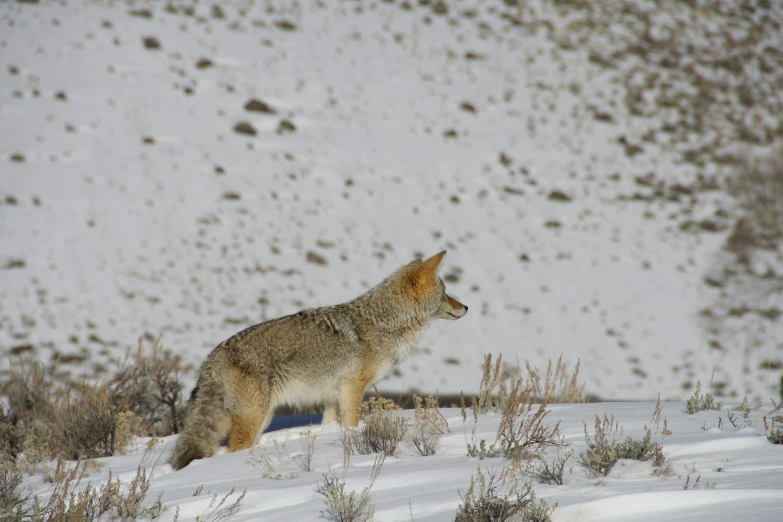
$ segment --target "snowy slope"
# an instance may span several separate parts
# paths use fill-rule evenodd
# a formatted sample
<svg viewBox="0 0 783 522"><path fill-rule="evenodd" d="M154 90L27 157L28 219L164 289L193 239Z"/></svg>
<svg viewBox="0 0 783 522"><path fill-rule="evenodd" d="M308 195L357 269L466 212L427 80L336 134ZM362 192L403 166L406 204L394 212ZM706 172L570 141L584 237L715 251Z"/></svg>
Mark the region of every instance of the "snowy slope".
<svg viewBox="0 0 783 522"><path fill-rule="evenodd" d="M96 376L141 335L151 340L162 333L164 345L195 365L222 339L263 319L354 298L410 259L448 249L444 272L450 292L472 309L462 321L435 325L396 373L380 384L382 389L476 390L482 353L492 351L539 366L562 353L571 363L580 358L588 392L611 399L683 398L697 379L719 381L725 393L775 396L780 372L758 368L760 359L780 359L779 323L771 325L771 341L747 348L743 328L725 350L712 350L698 315L716 295L702 281L724 241L732 202L723 192L701 188L722 173L719 162L683 162L681 145L643 138L651 123L663 124L667 115L636 115L629 108L623 75L638 63L604 64L566 23L580 10L555 9L549 1L531 2L523 11L500 2L448 3L447 9L391 2L221 2L217 10L209 4L43 0L38 4L5 2L0 7L0 266L0 343L3 353L34 355ZM698 195L639 201L631 196L645 189L636 178L689 188ZM718 232L694 232L682 223L716 218ZM251 98L265 102L275 114L244 110ZM691 146L721 135L720 127L692 138ZM234 132L239 122L250 123L256 135ZM147 37L157 38L160 48L145 48Z"/></svg>
<svg viewBox="0 0 783 522"><path fill-rule="evenodd" d="M774 521L783 519L783 493L779 479L783 468L782 448L765 440L761 409L731 427L724 412L712 411L689 415L683 412L684 403L664 403L663 413L673 434L654 438L662 443L673 474L667 477L654 476L651 462L620 460L606 477L589 479L578 458L586 448L583 422L587 424L592 438L594 415L613 414L624 430L624 435L640 439L654 409L655 403L555 404L546 420L561 423L567 446L559 450L573 452L565 467L563 486L534 484L534 493L551 504L559 503L551 518L556 522L621 520L626 521ZM343 467L343 453L337 426L314 426L264 434L257 448L198 461L175 473L167 464L162 466L145 502L149 504L162 492L162 502L169 507L160 520L172 520L179 506L179 520L189 520L215 512L208 506L215 493L219 499L235 488L226 505L236 500L240 492L247 488L240 510L229 520L317 520L327 516L322 498L313 491L326 472L345 480L347 490L360 492L368 483L374 455L353 456L346 471ZM459 409L443 410L452 432L442 437L435 455L422 458L410 443L402 442L395 456L387 458L369 495L378 521L453 521L455 512L475 470L499 472L506 462L501 458L479 459L466 456L466 442L472 438L473 418L463 425ZM105 465L88 477L94 486L105 481L110 470L126 485L135 473L144 444L142 439L133 454L99 460ZM306 429L317 435L311 472L303 471L299 464L302 453L299 434ZM253 454L263 449L269 452L278 464L277 471L285 477L293 473L295 478L266 479ZM476 427L477 438L494 441L499 415L481 415ZM157 448L165 457L175 443L176 435ZM46 486L27 479L34 491L45 494ZM558 451L554 447L546 451L547 460L554 459Z"/></svg>

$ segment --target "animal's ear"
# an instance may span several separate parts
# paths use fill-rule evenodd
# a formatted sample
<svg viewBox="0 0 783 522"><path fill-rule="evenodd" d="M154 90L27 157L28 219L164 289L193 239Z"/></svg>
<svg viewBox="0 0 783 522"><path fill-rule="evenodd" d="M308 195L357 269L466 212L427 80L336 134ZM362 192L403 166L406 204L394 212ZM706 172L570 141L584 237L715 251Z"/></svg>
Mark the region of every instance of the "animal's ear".
<svg viewBox="0 0 783 522"><path fill-rule="evenodd" d="M430 277L434 278L436 277L447 251L442 251L423 262L419 270L421 277Z"/></svg>
<svg viewBox="0 0 783 522"><path fill-rule="evenodd" d="M423 263L424 262L420 259L415 259L408 264L407 267L412 268L419 268Z"/></svg>

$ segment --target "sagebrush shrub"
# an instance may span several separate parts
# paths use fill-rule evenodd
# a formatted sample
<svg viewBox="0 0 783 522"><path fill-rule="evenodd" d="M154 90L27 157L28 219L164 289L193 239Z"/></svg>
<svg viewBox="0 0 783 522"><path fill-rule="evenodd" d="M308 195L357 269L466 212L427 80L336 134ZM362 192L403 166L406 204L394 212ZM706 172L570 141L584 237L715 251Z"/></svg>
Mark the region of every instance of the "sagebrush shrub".
<svg viewBox="0 0 783 522"><path fill-rule="evenodd" d="M652 439L649 430L641 440L635 440L628 436L622 443L617 446L618 459L627 459L641 461L652 461L653 465L657 467L663 465L666 459L661 445L651 440Z"/></svg>
<svg viewBox="0 0 783 522"><path fill-rule="evenodd" d="M564 366L561 358L553 371L551 361L545 379L541 380L538 372L527 365L528 375L527 381L520 376L509 378L501 369L502 353L492 365L492 354L487 354L484 359L479 399L473 398L472 405L474 424L472 441L467 443L468 455L483 459L502 455L512 461L511 469L518 471L526 471L530 463L544 447L562 445L562 434L558 423L548 426L546 419L550 412L546 407L548 403L542 402L536 407L537 393L563 401L565 396L557 398L554 375L563 375ZM483 439L477 441L475 425L478 421L478 415L489 410L500 411L501 417L494 443ZM579 394L569 397L575 401L582 392L582 388L576 384L578 365L572 377L563 381L567 382L564 389L568 394L578 389ZM463 422L468 418L464 398L461 394L461 399ZM512 471L505 469L501 478L505 480Z"/></svg>
<svg viewBox="0 0 783 522"><path fill-rule="evenodd" d="M7 396L9 407L9 414L28 425L37 419L48 419L52 413L52 391L53 385L52 380L48 377L46 369L40 361L19 359L11 362L9 378L3 385L3 393Z"/></svg>
<svg viewBox="0 0 783 522"><path fill-rule="evenodd" d="M584 422L585 439L588 447L587 450L580 455L582 464L587 468L591 477L602 476L606 476L618 459L617 448L617 444L615 440L615 436L620 429L619 424L615 421L614 416L608 417L605 413L602 421L596 414L595 423L595 437L591 439L587 431L587 426Z"/></svg>
<svg viewBox="0 0 783 522"><path fill-rule="evenodd" d="M115 443L116 415L111 406L106 388L98 385L84 388L81 393L73 393L74 396L66 396L55 403L53 417L46 434L52 456L61 456L70 460L101 457L113 455L115 451Z"/></svg>
<svg viewBox="0 0 783 522"><path fill-rule="evenodd" d="M107 384L112 402L118 411L133 411L140 419L139 434L147 436L164 436L179 433L183 425L186 405L183 390L182 374L189 369L184 366L180 356L163 349L159 338L149 351L145 351L140 338L137 349L133 351L129 348L124 359L119 368Z"/></svg>
<svg viewBox="0 0 783 522"><path fill-rule="evenodd" d="M15 459L6 453L0 453L0 520L22 520L27 514L26 505L30 499L30 493L23 493L20 489L23 479L23 472L17 467Z"/></svg>
<svg viewBox="0 0 783 522"><path fill-rule="evenodd" d="M550 508L544 500L536 502L530 482L526 482L520 487L516 481L511 481L505 492L501 491L500 486L501 481L491 470L485 476L478 467L476 476L472 476L470 487L464 495L460 492L461 502L456 512L455 522L501 522L511 520L526 522L551 522L551 515L557 505Z"/></svg>
<svg viewBox="0 0 783 522"><path fill-rule="evenodd" d="M543 455L539 453L537 457L539 465L532 473L538 481L543 484L560 485L564 484L563 474L566 464L572 453L569 451L557 456L551 463L545 459Z"/></svg>
<svg viewBox="0 0 783 522"><path fill-rule="evenodd" d="M414 422L410 432L411 440L421 456L429 456L435 454L435 448L440 437L449 430L448 424L439 411L436 398L432 395L428 395L424 398L418 396L414 394L413 398L415 410Z"/></svg>
<svg viewBox="0 0 783 522"><path fill-rule="evenodd" d="M768 441L774 444L783 444L783 429L775 429L770 431L767 435Z"/></svg>
<svg viewBox="0 0 783 522"><path fill-rule="evenodd" d="M686 412L690 414L694 414L701 411L710 410L720 410L723 403L714 401L714 397L709 393L701 395L700 393L701 389L701 382L697 381L696 387L693 395L686 400Z"/></svg>
<svg viewBox="0 0 783 522"><path fill-rule="evenodd" d="M608 417L605 413L602 421L596 414L595 425L595 436L591 439L587 431L587 424L584 425L585 439L588 447L586 451L581 454L581 461L592 478L599 476L606 476L618 460L625 459L643 461L651 460L654 466L658 467L663 465L666 460L662 447L659 443L652 441L651 429L645 426L645 436L640 440L635 440L629 436L621 443L616 442L615 437L618 431L622 434L622 430L614 419L614 416Z"/></svg>
<svg viewBox="0 0 783 522"><path fill-rule="evenodd" d="M780 403L776 403L773 399L773 408L770 412L763 416L763 421L768 441L774 444L783 444L783 429L776 426L783 426L783 415L778 414L783 408L783 399Z"/></svg>
<svg viewBox="0 0 783 522"><path fill-rule="evenodd" d="M27 429L17 416L11 414L7 414L2 403L0 403L0 452L5 455L15 458L23 451L23 445L27 435Z"/></svg>
<svg viewBox="0 0 783 522"><path fill-rule="evenodd" d="M504 456L508 458L516 460L530 456L548 446L556 446L561 444L562 435L559 426L559 422L553 426L545 424L546 417L551 411L546 409L546 404L542 402L536 410L528 398L512 390L502 414L497 434L497 439Z"/></svg>
<svg viewBox="0 0 783 522"><path fill-rule="evenodd" d="M363 421L358 428L342 428L343 433L340 438L349 439L343 442L345 449L361 454L382 453L387 456L392 456L396 450L398 444L402 441L406 434L408 426L406 420L399 415L400 408L390 400L372 396L368 401L363 403L361 414Z"/></svg>

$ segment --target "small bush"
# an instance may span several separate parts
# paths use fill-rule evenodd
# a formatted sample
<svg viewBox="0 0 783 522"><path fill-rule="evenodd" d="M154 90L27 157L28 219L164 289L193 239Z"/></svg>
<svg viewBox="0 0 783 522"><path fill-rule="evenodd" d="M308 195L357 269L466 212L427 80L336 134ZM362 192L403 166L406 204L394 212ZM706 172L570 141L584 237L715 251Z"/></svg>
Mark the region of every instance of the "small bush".
<svg viewBox="0 0 783 522"><path fill-rule="evenodd" d="M182 374L189 369L183 365L181 357L163 349L159 338L155 341L149 352L145 352L140 338L135 352L129 348L118 370L107 384L111 401L118 411L131 411L140 417L139 435L152 436L164 436L179 433L183 426L185 410L185 399L183 393Z"/></svg>
<svg viewBox="0 0 783 522"><path fill-rule="evenodd" d="M55 404L52 422L48 427L46 436L52 456L61 456L70 460L86 459L113 455L115 451L115 439L116 417L110 405L107 391L103 386L86 387L75 397L66 396Z"/></svg>
<svg viewBox="0 0 783 522"><path fill-rule="evenodd" d="M500 491L498 477L491 471L485 476L478 467L476 477L472 476L470 487L464 495L460 494L462 501L458 507L455 522L501 522L509 520L519 520L525 522L550 522L552 513L557 506L550 508L544 500L535 503L535 497L529 482L524 483L520 489L516 483L512 481L512 486L504 494Z"/></svg>
<svg viewBox="0 0 783 522"><path fill-rule="evenodd" d="M694 393L686 402L686 412L690 414L694 414L701 411L710 410L720 410L723 403L714 401L714 397L709 393L700 395L701 389L701 382L697 381L696 387Z"/></svg>
<svg viewBox="0 0 783 522"><path fill-rule="evenodd" d="M768 441L774 444L783 444L783 429L775 429L770 431L767 435Z"/></svg>
<svg viewBox="0 0 783 522"><path fill-rule="evenodd" d="M8 453L0 453L0 512L6 515L0 515L0 520L21 520L29 515L29 508L25 507L30 502L31 496L29 492L24 493L19 489L23 480L23 473L17 466L15 461Z"/></svg>
<svg viewBox="0 0 783 522"><path fill-rule="evenodd" d="M0 403L0 451L5 455L15 458L22 452L24 442L27 436L27 429L21 421L15 415L7 414L2 403Z"/></svg>
<svg viewBox="0 0 783 522"><path fill-rule="evenodd" d="M486 439L481 439L476 445L474 437L474 442L467 445L467 454L472 457L476 457L482 460L486 458L496 458L504 455L502 450L497 444L487 444Z"/></svg>
<svg viewBox="0 0 783 522"><path fill-rule="evenodd" d="M644 437L640 440L634 440L628 436L626 440L617 446L617 451L620 459L627 459L641 461L646 461L651 460L656 467L662 466L665 462L666 458L661 445L651 440L651 436L648 430Z"/></svg>
<svg viewBox="0 0 783 522"><path fill-rule="evenodd" d="M362 417L364 421L358 428L343 428L343 438L350 438L349 444L344 443L344 447L361 454L382 453L386 456L392 456L407 432L407 421L399 416L399 407L395 405L393 401L381 398L371 397L368 402L363 403L362 410Z"/></svg>
<svg viewBox="0 0 783 522"><path fill-rule="evenodd" d="M622 443L615 442L615 436L619 430L622 435L622 430L612 416L608 418L605 413L603 420L596 416L595 423L595 435L593 439L589 437L586 424L584 426L585 438L588 448L581 456L582 465L586 467L591 478L606 476L617 461L621 459L644 461L652 460L654 466L659 467L665 464L666 459L661 445L652 441L651 429L646 427L644 437L640 440L635 440L628 436Z"/></svg>
<svg viewBox="0 0 783 522"><path fill-rule="evenodd" d="M774 444L783 444L783 429L775 427L777 425L783 425L783 415L778 414L783 408L783 399L780 403L776 403L773 399L773 408L770 412L763 416L763 421L768 441Z"/></svg>
<svg viewBox="0 0 783 522"><path fill-rule="evenodd" d="M424 399L414 394L413 398L415 410L415 415L414 422L410 433L412 442L418 451L422 456L429 456L435 454L435 448L440 437L442 435L448 431L448 424L443 416L439 412L436 398L431 395L427 395Z"/></svg>
<svg viewBox="0 0 783 522"><path fill-rule="evenodd" d="M555 503L551 508L544 499L535 500L535 495L531 493L531 501L523 513L521 518L521 522L552 522L552 514L559 504Z"/></svg>
<svg viewBox="0 0 783 522"><path fill-rule="evenodd" d="M536 410L526 397L520 395L513 389L503 412L497 434L499 443L505 457L515 460L527 457L549 446L557 446L561 444L562 435L558 423L553 426L546 425L545 420L550 411L546 409L546 404L540 404Z"/></svg>
<svg viewBox="0 0 783 522"><path fill-rule="evenodd" d="M617 451L617 444L614 438L620 428L618 423L614 420L614 416L607 417L606 412L602 421L596 414L595 423L595 434L593 439L589 438L586 422L584 426L585 438L588 448L581 456L582 465L586 467L591 478L599 476L606 476L610 470L619 458Z"/></svg>
<svg viewBox="0 0 783 522"><path fill-rule="evenodd" d="M316 446L315 444L317 436L310 431L306 431L301 434L300 442L303 452L302 458L299 460L300 468L305 472L310 472L312 468L312 461Z"/></svg>
<svg viewBox="0 0 783 522"><path fill-rule="evenodd" d="M375 460L371 474L370 484L357 496L355 492L345 493L345 482L338 479L333 475L324 474L324 480L316 486L315 492L324 497L324 501L333 519L339 522L366 522L372 520L374 513L374 508L369 502L369 492L380 474L385 456L380 454Z"/></svg>
<svg viewBox="0 0 783 522"><path fill-rule="evenodd" d="M550 397L555 397L556 386L552 385L554 375L563 373L564 364L559 359L555 371L550 364L545 381L543 386L537 372L528 366L528 380L519 377L511 378L501 370L502 354L492 365L492 354L487 354L484 360L479 400L472 400L474 424L472 442L467 443L468 455L481 458L489 458L501 455L512 460L512 470L525 471L534 457L546 446L556 446L562 444L562 435L558 423L552 426L546 424L546 418L550 411L546 409L546 401L534 407L537 398L535 394L541 392ZM476 426L478 415L489 410L500 410L501 418L495 440L491 445L483 439L476 443ZM468 418L463 397L461 397L463 422ZM577 389L581 389L576 384L578 365L571 381ZM512 471L504 471L503 478Z"/></svg>
<svg viewBox="0 0 783 522"><path fill-rule="evenodd" d="M495 441L489 445L484 438L476 444L476 429L474 425L472 441L467 444L468 455L481 458L489 458L496 457L501 455L512 460L519 470L523 467L522 461L529 461L545 447L561 445L562 436L558 423L553 426L546 425L545 420L550 411L546 409L546 404L541 404L535 409L525 391L516 387L509 391L503 402L504 406ZM474 399L473 408L474 424L478 421L478 412L480 408ZM467 418L463 413L463 419Z"/></svg>
<svg viewBox="0 0 783 522"><path fill-rule="evenodd" d="M543 484L558 485L564 485L563 474L566 464L572 453L569 451L557 456L551 463L546 460L542 454L538 454L537 458L540 464L534 471L533 474L538 481Z"/></svg>
<svg viewBox="0 0 783 522"><path fill-rule="evenodd" d="M476 431L478 421L479 409L479 403L475 397L472 397L472 410L474 425L472 432L471 443L466 440L467 448L467 455L473 457L477 457L481 460L488 458L495 458L502 455L502 451L498 443L487 444L486 439L481 439L477 444ZM464 424L467 419L467 409L465 404L464 395L461 394L461 410L463 421L463 429Z"/></svg>
<svg viewBox="0 0 783 522"><path fill-rule="evenodd" d="M38 360L19 360L11 362L9 380L3 385L3 393L7 396L10 415L28 425L37 419L50 419L53 410L52 397L52 381L48 376L45 368Z"/></svg>

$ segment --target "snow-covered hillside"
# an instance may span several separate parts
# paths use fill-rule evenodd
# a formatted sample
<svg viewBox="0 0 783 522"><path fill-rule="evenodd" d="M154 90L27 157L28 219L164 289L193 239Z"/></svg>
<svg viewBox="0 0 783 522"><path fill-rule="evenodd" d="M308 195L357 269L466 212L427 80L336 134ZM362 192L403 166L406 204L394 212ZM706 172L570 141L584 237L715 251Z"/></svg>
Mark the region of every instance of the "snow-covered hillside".
<svg viewBox="0 0 783 522"><path fill-rule="evenodd" d="M586 450L584 421L591 440L595 416L614 415L626 435L640 440L655 408L655 403L553 404L546 423L560 422L566 446L545 450L547 462L571 452L563 470L563 485L549 485L531 481L536 496L558 506L552 514L552 521L734 521L739 520L772 522L783 519L783 494L780 477L783 467L783 447L767 442L761 417L769 408L750 413L748 419L736 412L735 427L730 424L725 411L708 411L690 415L683 412L684 403L663 403L662 417L672 434L663 437L655 426L653 440L661 443L668 459L669 473L655 475L651 461L619 460L606 477L589 478L578 456ZM246 490L239 509L229 520L267 521L329 519L322 497L313 490L326 473L346 482L346 491L360 491L368 485L375 455L353 455L346 470L337 426L313 426L263 434L257 448L198 461L175 473L167 463L160 467L144 504L149 505L162 493L161 502L168 507L159 520L172 520L179 510L179 520L210 520L237 500L241 492ZM500 415L480 415L474 440L472 414L464 424L459 409L443 410L451 431L442 437L433 456L421 457L409 442L402 442L394 457L387 457L369 494L376 521L453 521L462 494L466 493L478 466L484 474L500 472L507 462L504 458L480 459L466 456L466 444L484 439L494 442ZM99 459L105 465L84 480L96 487L107 480L110 470L126 487L136 472L146 442L142 439L130 455ZM310 471L305 471L301 436L307 430L316 436ZM177 436L165 438L152 455L161 454L165 460ZM27 486L44 495L49 485L28 478ZM265 452L275 469L272 479L260 456ZM215 505L234 488L235 493L218 509Z"/></svg>
<svg viewBox="0 0 783 522"><path fill-rule="evenodd" d="M736 218L735 201L722 190L731 152L770 147L781 135L781 7L746 9L723 2L697 7L679 3L657 8L651 3L516 1L393 2L151 1L0 2L0 345L3 355L31 355L97 377L140 336L152 340L162 333L164 345L195 365L222 339L262 319L352 299L413 258L449 249L443 276L452 294L471 307L465 319L433 326L415 352L380 387L385 390L476 391L482 354L491 351L538 366L562 353L572 363L579 357L588 392L608 399L685 398L698 378L724 394L778 396L781 352L780 292L758 307L770 314L734 314L729 333L704 321L723 290L703 282L714 268ZM473 464L458 458L459 480L444 472L420 480L440 482L453 496L428 501L408 481L401 493L428 514L452 508ZM573 496L552 494L563 506L586 502L581 520L611 500L596 501L579 486ZM674 491L647 496L659 506L684 496L728 500L712 491ZM307 513L317 513L317 503L308 496L313 479L301 479ZM160 486L179 503L191 493L160 480ZM762 267L781 278L780 254ZM398 487L382 475L376 491ZM233 465L219 466L232 481L238 477ZM202 473L213 466L206 463L184 473ZM748 503L728 504L747 514ZM258 510L272 508L258 496ZM222 459L243 463L246 455Z"/></svg>

